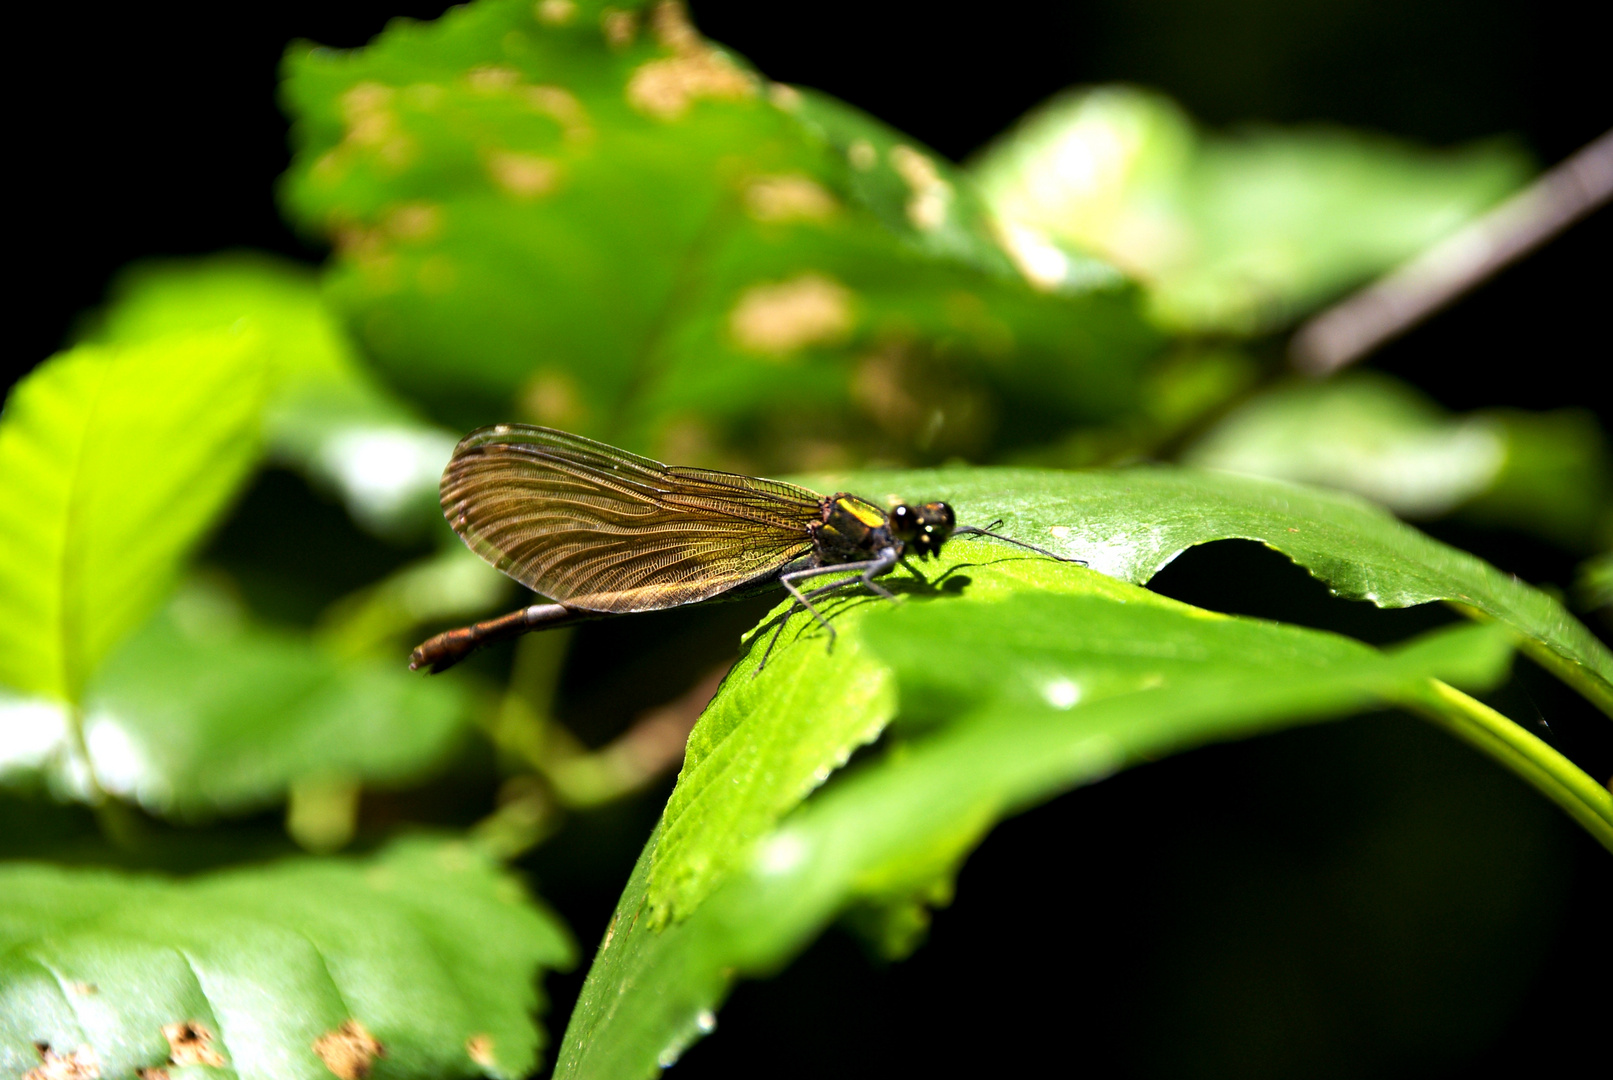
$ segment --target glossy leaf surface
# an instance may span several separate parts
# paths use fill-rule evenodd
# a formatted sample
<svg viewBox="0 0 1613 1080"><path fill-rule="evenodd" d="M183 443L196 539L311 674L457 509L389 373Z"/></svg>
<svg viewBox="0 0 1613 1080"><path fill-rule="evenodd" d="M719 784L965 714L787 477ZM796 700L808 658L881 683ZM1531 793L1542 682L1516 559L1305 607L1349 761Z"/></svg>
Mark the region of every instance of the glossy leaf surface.
<svg viewBox="0 0 1613 1080"><path fill-rule="evenodd" d="M131 1077L139 1070L190 1065L183 1073L260 1080L328 1080L329 1076L524 1077L536 1067L544 1038L532 1015L542 1006L535 979L543 969L570 964L573 948L556 918L527 898L516 882L464 845L408 840L365 860L302 859L215 873L184 880L17 862L0 869L0 1065L11 1076L39 1066L44 1055L94 1061L100 1077Z"/></svg>
<svg viewBox="0 0 1613 1080"><path fill-rule="evenodd" d="M653 836L626 890L566 1035L556 1076L651 1076L711 1027L734 973L765 974L783 964L849 904L871 905L884 922L887 948L911 948L911 926L922 927L922 904L946 900L957 864L1001 816L1134 763L1200 744L1341 716L1410 693L1433 676L1484 686L1502 675L1508 651L1505 634L1481 626L1447 632L1386 654L1335 635L1205 613L1122 585L1056 596L1008 588L999 600L970 603L967 599L882 608L864 617L859 635L894 677L898 719L894 744L808 802L758 843L689 918L657 931L653 917L655 866L665 834ZM997 565L967 571L979 583L996 574ZM793 647L822 648L811 639Z"/></svg>
<svg viewBox="0 0 1613 1080"><path fill-rule="evenodd" d="M1353 498L1255 478L1159 468L1072 473L1022 470L963 469L811 478L819 490L852 490L878 502L942 498L952 503L964 523L1002 518L1004 534L1090 563L1087 570L983 539L955 539L945 551L951 571L937 579L939 589L960 588L961 597L937 600L936 610L986 608L1022 591L1088 593L1126 599L1132 610L1159 598L1122 583L1143 583L1188 547L1229 537L1263 541L1305 567L1338 595L1393 608L1444 600L1505 624L1523 638L1532 652L1577 675L1579 689L1604 706L1613 701L1613 656L1559 602ZM886 669L868 658L860 623L881 605L860 598L843 602L832 654L813 631L773 655L761 676L751 677L771 630L763 629L691 735L683 772L668 805L650 879L651 906L657 923L686 914L780 816L845 762L855 748L875 738L898 709ZM990 559L991 574L963 568ZM900 570L889 579L902 589ZM808 624L798 615L794 634Z"/></svg>

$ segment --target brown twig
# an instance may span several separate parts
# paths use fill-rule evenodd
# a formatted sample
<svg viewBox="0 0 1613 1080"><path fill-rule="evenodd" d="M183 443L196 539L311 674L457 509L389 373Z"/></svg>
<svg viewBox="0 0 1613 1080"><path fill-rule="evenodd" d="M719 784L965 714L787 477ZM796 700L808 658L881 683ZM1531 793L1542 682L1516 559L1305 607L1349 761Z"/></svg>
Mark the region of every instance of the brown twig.
<svg viewBox="0 0 1613 1080"><path fill-rule="evenodd" d="M1609 131L1506 201L1384 277L1313 317L1294 334L1289 345L1290 362L1300 371L1319 377L1329 375L1359 360L1456 299L1606 203L1613 192L1613 131Z"/></svg>

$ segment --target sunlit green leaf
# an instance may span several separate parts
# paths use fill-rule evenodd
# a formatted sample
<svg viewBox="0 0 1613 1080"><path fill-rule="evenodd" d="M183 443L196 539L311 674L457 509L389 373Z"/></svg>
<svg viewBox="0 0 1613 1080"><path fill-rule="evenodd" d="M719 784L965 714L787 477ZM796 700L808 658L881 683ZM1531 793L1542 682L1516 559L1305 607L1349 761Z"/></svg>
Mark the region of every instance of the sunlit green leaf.
<svg viewBox="0 0 1613 1080"><path fill-rule="evenodd" d="M94 1061L95 1071L44 1073L50 1076L134 1077L136 1070L211 1064L207 1074L253 1080L328 1080L332 1075L418 1077L526 1077L536 1066L544 1035L534 1022L540 970L570 964L573 950L556 918L526 898L517 883L463 845L411 840L366 860L304 859L181 880L22 863L0 868L0 1069L14 1077L40 1065L43 1056Z"/></svg>
<svg viewBox="0 0 1613 1080"><path fill-rule="evenodd" d="M1613 655L1557 601L1461 551L1445 546L1357 499L1254 478L1155 468L1082 472L971 469L857 474L816 480L818 490L851 490L877 501L942 498L952 503L964 523L984 524L1001 516L1005 534L1090 563L1091 571L1024 553L983 572L954 571L971 580L955 606L973 610L1028 589L1041 593L1094 592L1140 604L1154 594L1127 589L1123 582L1142 584L1188 547L1228 537L1261 540L1304 566L1338 595L1395 608L1443 600L1504 623L1523 636L1526 647L1605 708L1613 707ZM834 622L838 635L832 655L810 634L775 653L759 677L749 676L767 643L765 627L691 735L680 783L670 799L649 882L655 922L688 914L779 817L878 732L897 709L884 669L867 655L860 622L877 605L853 600ZM959 540L948 546L946 564L960 566L1012 552L988 540ZM809 623L798 615L793 634Z"/></svg>
<svg viewBox="0 0 1613 1080"><path fill-rule="evenodd" d="M652 837L621 901L568 1028L555 1075L566 1078L651 1076L707 1031L735 974L771 974L852 902L884 905L932 894L997 819L1130 765L1213 740L1241 737L1349 714L1410 692L1433 676L1486 686L1506 670L1507 636L1487 627L1465 627L1385 653L1335 635L1264 622L1216 616L1113 583L1093 592L1056 595L1021 592L977 604L942 600L875 609L862 623L863 644L890 665L898 685L898 743L802 806L761 842L688 919L658 930L647 914L662 831ZM962 570L983 583L1004 563Z"/></svg>
<svg viewBox="0 0 1613 1080"><path fill-rule="evenodd" d="M463 685L449 680L425 680L409 673L396 657L338 660L305 636L253 625L221 595L194 585L182 591L168 609L128 639L91 682L85 694L85 744L99 789L133 800L150 813L169 818L196 819L276 805L299 783L392 784L418 779L455 747L467 710ZM67 750L67 719L25 701L0 702L0 715L12 717L7 727L31 726L31 739L0 740L0 768L27 777L27 766L45 770L52 787L65 796L85 796L77 760Z"/></svg>
<svg viewBox="0 0 1613 1080"><path fill-rule="evenodd" d="M1202 134L1174 103L1154 93L1118 86L1068 92L1041 106L981 156L973 171L992 208L1005 218L1084 247L1126 268L1151 287L1155 313L1165 325L1181 330L1253 333L1278 328L1347 288L1389 269L1447 235L1524 182L1528 167L1517 152L1495 144L1442 152L1418 149L1378 135L1324 128L1256 129L1230 134Z"/></svg>
<svg viewBox="0 0 1613 1080"><path fill-rule="evenodd" d="M267 378L262 343L251 331L182 334L132 346L81 346L47 360L14 388L0 417L0 686L74 702L104 656L161 603L182 560L235 493L259 455L259 418Z"/></svg>
<svg viewBox="0 0 1613 1080"><path fill-rule="evenodd" d="M283 192L296 220L335 239L339 257L329 290L392 376L465 426L511 415L603 436L685 462L744 456L751 464L970 455L1060 429L1073 418L1109 415L1131 401L1140 362L1157 346L1124 279L1106 267L1000 237L963 177L926 148L820 94L772 85L690 29L678 3L533 5L522 0L480 0L429 24L396 23L364 50L294 49L283 86L299 151Z"/></svg>
<svg viewBox="0 0 1613 1080"><path fill-rule="evenodd" d="M801 619L789 624L762 672L755 674L775 628L766 624L751 638L747 653L691 733L677 787L667 804L651 882L652 909L658 922L688 914L782 816L847 760L853 750L877 737L896 711L896 697L889 667L868 656L859 628L877 605L854 601L829 605L837 635L832 649ZM1153 602L1154 595L1080 568L1036 558L996 564L989 575L972 576L959 601L970 610L999 601L1021 588L1063 593L1122 595L1136 602ZM1002 552L954 548L947 563L966 567L971 559Z"/></svg>
<svg viewBox="0 0 1613 1080"><path fill-rule="evenodd" d="M426 422L369 374L350 340L323 303L314 272L308 268L260 254L238 253L204 258L138 264L115 281L108 304L88 330L92 341L136 345L168 334L250 327L265 350L272 372L264 422L266 449L271 457L338 491L355 517L370 528L389 533L437 520L437 480L456 437Z"/></svg>

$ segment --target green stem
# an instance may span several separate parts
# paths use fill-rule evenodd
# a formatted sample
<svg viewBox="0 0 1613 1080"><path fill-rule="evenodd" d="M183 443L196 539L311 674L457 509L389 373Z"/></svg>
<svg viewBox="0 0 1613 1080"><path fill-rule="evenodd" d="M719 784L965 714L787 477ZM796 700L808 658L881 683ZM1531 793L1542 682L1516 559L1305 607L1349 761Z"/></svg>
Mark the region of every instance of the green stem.
<svg viewBox="0 0 1613 1080"><path fill-rule="evenodd" d="M1613 794L1549 745L1506 716L1439 680L1432 679L1405 704L1515 772L1560 806L1604 846L1613 852Z"/></svg>
<svg viewBox="0 0 1613 1080"><path fill-rule="evenodd" d="M67 730L69 745L69 752L83 768L86 787L86 799L92 807L99 807L107 801L107 794L99 782L87 744L84 728L83 709L75 703L66 707Z"/></svg>

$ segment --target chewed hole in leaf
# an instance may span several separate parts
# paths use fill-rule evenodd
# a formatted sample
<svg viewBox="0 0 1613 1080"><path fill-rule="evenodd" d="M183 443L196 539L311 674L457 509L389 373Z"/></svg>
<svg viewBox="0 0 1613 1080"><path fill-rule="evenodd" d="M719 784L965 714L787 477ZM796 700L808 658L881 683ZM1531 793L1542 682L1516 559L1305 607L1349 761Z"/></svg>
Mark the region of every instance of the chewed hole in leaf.
<svg viewBox="0 0 1613 1080"><path fill-rule="evenodd" d="M23 1075L22 1080L97 1080L101 1075L99 1061L93 1049L87 1045L80 1047L66 1055L59 1054L47 1043L36 1043L35 1047L40 1056L40 1064Z"/></svg>
<svg viewBox="0 0 1613 1080"><path fill-rule="evenodd" d="M342 1080L363 1080L370 1075L375 1060L386 1056L385 1047L356 1019L347 1019L336 1029L321 1036L313 1043L313 1049L330 1071Z"/></svg>
<svg viewBox="0 0 1613 1080"><path fill-rule="evenodd" d="M467 1040L465 1048L467 1054L473 1062L482 1067L490 1070L496 1067L496 1059L494 1055L494 1045L491 1036L484 1034L477 1034L472 1036Z"/></svg>
<svg viewBox="0 0 1613 1080"><path fill-rule="evenodd" d="M214 1036L212 1031L200 1021L188 1020L165 1025L160 1029L170 1048L169 1062L175 1066L202 1065L221 1067L227 1066L226 1058L214 1047Z"/></svg>

